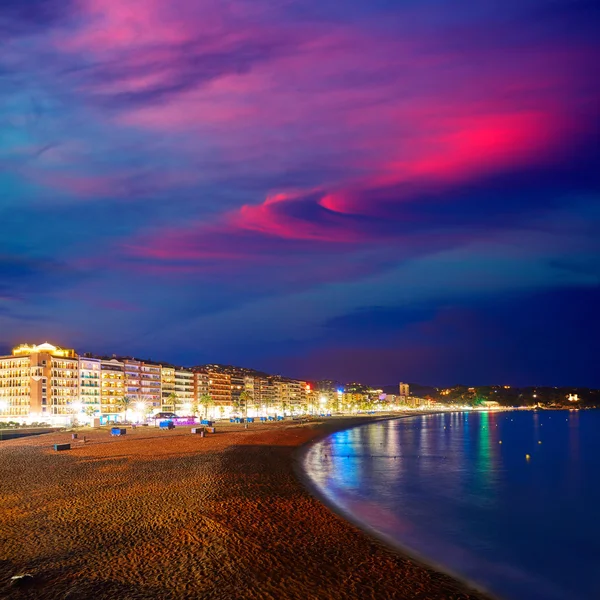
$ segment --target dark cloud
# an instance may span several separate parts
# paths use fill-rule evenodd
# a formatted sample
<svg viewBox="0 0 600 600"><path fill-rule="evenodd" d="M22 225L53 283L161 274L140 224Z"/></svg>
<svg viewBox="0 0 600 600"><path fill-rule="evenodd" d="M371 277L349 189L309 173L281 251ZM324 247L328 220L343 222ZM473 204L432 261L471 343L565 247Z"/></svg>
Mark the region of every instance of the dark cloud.
<svg viewBox="0 0 600 600"><path fill-rule="evenodd" d="M600 301L600 287L557 290L443 306L419 311L396 309L369 309L331 321L327 337L305 344L300 355L280 347L280 356L273 355L261 361L262 366L301 377L329 377L344 381L363 380L374 385L390 385L402 380L442 386L453 385L461 381L479 385L489 384L579 386L600 387L600 377L596 366L597 340L600 335L600 322L595 313Z"/></svg>
<svg viewBox="0 0 600 600"><path fill-rule="evenodd" d="M0 35L6 36L27 34L43 31L50 27L54 26L71 18L76 10L76 3L72 0L2 0L0 7Z"/></svg>
<svg viewBox="0 0 600 600"><path fill-rule="evenodd" d="M74 284L81 278L82 274L65 263L49 258L32 258L16 255L5 255L0 255L0 296L8 300L22 300L33 296L40 297L44 295Z"/></svg>

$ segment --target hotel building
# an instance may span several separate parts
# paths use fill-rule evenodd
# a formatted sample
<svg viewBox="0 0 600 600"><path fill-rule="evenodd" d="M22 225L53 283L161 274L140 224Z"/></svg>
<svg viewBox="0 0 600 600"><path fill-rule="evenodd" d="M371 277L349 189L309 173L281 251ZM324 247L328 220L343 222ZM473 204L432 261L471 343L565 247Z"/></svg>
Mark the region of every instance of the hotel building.
<svg viewBox="0 0 600 600"><path fill-rule="evenodd" d="M24 344L13 349L12 356L0 357L0 420L23 420L60 423L69 421L72 417L79 398L79 362L74 350L59 348L48 343L36 346Z"/></svg>

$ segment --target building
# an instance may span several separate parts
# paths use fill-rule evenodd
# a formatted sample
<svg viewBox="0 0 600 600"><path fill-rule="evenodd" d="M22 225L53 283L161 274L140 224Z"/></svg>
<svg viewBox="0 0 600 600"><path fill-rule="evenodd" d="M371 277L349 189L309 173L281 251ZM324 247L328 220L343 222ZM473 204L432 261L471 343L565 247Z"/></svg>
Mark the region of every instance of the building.
<svg viewBox="0 0 600 600"><path fill-rule="evenodd" d="M282 402L287 402L287 410L291 413L298 413L306 411L307 401L307 384L305 381L293 380L289 380L285 383L287 384L286 397L284 398L282 392Z"/></svg>
<svg viewBox="0 0 600 600"><path fill-rule="evenodd" d="M161 389L162 405L161 410L165 412L174 412L176 404L175 385L175 367L164 367L163 365L161 372Z"/></svg>
<svg viewBox="0 0 600 600"><path fill-rule="evenodd" d="M194 374L191 370L185 369L175 370L174 377L174 385L176 400L175 412L183 416L187 416L195 412L197 403L195 400L195 391Z"/></svg>
<svg viewBox="0 0 600 600"><path fill-rule="evenodd" d="M352 412L354 411L361 410L365 405L368 400L368 394L361 392L351 392L345 391L342 395L342 411Z"/></svg>
<svg viewBox="0 0 600 600"><path fill-rule="evenodd" d="M66 424L73 420L75 414L80 411L79 400L79 362L74 350L56 347L46 342L38 346L23 344L13 349L11 356L0 357L0 419L4 421L13 420L23 422L46 422L56 424Z"/></svg>
<svg viewBox="0 0 600 600"><path fill-rule="evenodd" d="M101 368L100 378L101 386L101 413L104 415L111 415L115 416L122 412L123 406L123 400L125 396L125 380L124 363L112 358L111 360L101 360L100 368Z"/></svg>
<svg viewBox="0 0 600 600"><path fill-rule="evenodd" d="M83 412L89 416L101 413L101 360L96 358L86 357L80 357L78 366L79 378L79 394Z"/></svg>
<svg viewBox="0 0 600 600"><path fill-rule="evenodd" d="M124 371L124 394L128 404L132 405L141 402L141 362L134 359L123 359Z"/></svg>
<svg viewBox="0 0 600 600"><path fill-rule="evenodd" d="M233 372L230 374L231 382L231 400L233 406L240 406L241 401L240 397L243 391L245 391L245 376L240 372Z"/></svg>
<svg viewBox="0 0 600 600"><path fill-rule="evenodd" d="M210 378L207 372L199 369L193 369L194 381L194 391L195 399L196 403L200 403L204 397L209 395L209 382Z"/></svg>
<svg viewBox="0 0 600 600"><path fill-rule="evenodd" d="M156 411L160 410L162 402L161 383L161 373L162 367L158 364L142 362L140 365L140 405L144 404L144 410L152 411Z"/></svg>
<svg viewBox="0 0 600 600"><path fill-rule="evenodd" d="M409 404L409 397L410 395L409 384L404 383L400 382L399 385L399 392L397 400L399 404Z"/></svg>
<svg viewBox="0 0 600 600"><path fill-rule="evenodd" d="M208 393L211 397L218 414L223 414L232 408L231 377L229 374L215 371L208 371L209 386Z"/></svg>

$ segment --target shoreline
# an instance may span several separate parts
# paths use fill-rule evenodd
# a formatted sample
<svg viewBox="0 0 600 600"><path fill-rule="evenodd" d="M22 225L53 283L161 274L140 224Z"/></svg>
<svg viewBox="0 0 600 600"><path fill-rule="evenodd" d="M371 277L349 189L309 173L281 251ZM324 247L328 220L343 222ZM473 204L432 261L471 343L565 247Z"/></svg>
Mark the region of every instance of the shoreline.
<svg viewBox="0 0 600 600"><path fill-rule="evenodd" d="M170 432L135 430L122 438L111 438L107 431L85 430L88 443L75 446L70 452L52 452L51 444L70 440L70 434L56 433L8 441L0 447L0 476L11 483L0 496L0 508L4 517L0 567L0 595L6 599L102 598L174 598L323 599L378 598L481 600L487 597L459 581L384 545L336 514L307 490L297 475L296 460L303 446L331 432L382 419L370 417L333 418L300 424L289 422L255 425L246 431L238 425L220 424L217 433L201 439L183 428ZM9 587L10 576L31 572L35 580L22 590Z"/></svg>
<svg viewBox="0 0 600 600"><path fill-rule="evenodd" d="M428 415L445 413L438 411L431 411L418 414L411 413L407 414L380 418L352 425L346 428L334 430L319 436L299 447L296 452L294 468L297 477L308 491L313 496L333 513L361 531L365 536L375 539L386 548L407 557L423 567L432 569L464 584L469 590L473 591L488 600L500 600L490 592L480 587L459 574L454 572L442 565L436 564L425 556L414 551L396 539L370 528L369 525L328 498L315 483L304 466L306 456L314 446L338 431L343 431L385 421L418 418Z"/></svg>

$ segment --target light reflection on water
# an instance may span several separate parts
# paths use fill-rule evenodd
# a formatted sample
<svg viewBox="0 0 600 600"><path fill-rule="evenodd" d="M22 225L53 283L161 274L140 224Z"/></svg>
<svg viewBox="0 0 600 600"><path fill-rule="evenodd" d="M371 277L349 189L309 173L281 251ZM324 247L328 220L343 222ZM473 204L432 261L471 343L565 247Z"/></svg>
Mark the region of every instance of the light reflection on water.
<svg viewBox="0 0 600 600"><path fill-rule="evenodd" d="M600 561L600 525L595 515L600 503L600 483L597 472L600 465L600 412L594 411L554 411L550 412L450 413L375 423L339 432L314 445L306 454L304 467L320 492L350 518L370 528L374 533L503 597L516 600L600 599L600 587L593 575Z"/></svg>

